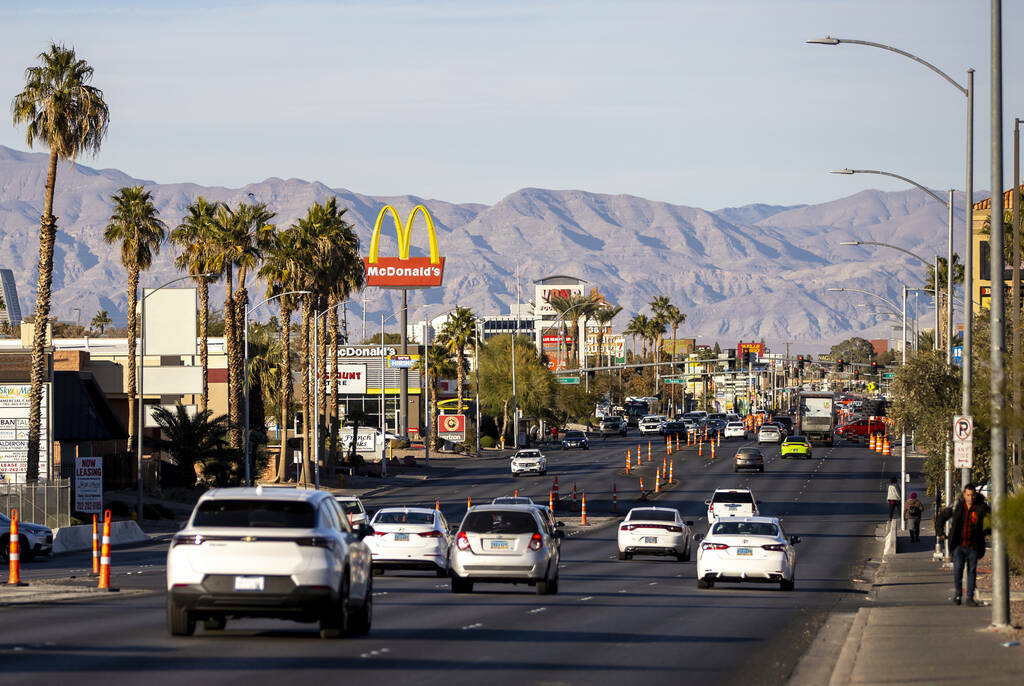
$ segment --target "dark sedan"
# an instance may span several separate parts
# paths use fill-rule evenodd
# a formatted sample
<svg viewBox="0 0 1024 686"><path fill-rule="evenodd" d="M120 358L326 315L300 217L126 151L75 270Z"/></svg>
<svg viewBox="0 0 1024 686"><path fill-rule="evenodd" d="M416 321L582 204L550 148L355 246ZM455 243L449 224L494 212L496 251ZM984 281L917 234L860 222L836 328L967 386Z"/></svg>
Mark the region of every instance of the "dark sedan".
<svg viewBox="0 0 1024 686"><path fill-rule="evenodd" d="M562 441L562 449L567 450L571 448L580 448L584 450L589 450L589 440L587 436L583 431L576 430L566 431Z"/></svg>
<svg viewBox="0 0 1024 686"><path fill-rule="evenodd" d="M743 447L738 450L734 459L734 471L738 472L742 469L753 469L760 472L764 472L765 464L763 455L759 449L755 447Z"/></svg>

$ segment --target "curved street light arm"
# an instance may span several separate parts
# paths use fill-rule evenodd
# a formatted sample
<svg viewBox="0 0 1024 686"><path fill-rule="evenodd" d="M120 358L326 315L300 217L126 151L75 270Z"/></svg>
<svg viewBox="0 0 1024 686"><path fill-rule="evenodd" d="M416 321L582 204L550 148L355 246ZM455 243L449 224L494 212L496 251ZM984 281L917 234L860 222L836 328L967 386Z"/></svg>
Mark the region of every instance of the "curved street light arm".
<svg viewBox="0 0 1024 686"><path fill-rule="evenodd" d="M887 50L898 54L917 62L931 70L943 78L959 91L966 97L968 94L968 89L959 83L939 68L927 61L913 54L895 47L874 42L854 39L838 38L834 38L829 36L824 39L813 39L805 41L807 43L829 45L836 45L842 43L857 44Z"/></svg>
<svg viewBox="0 0 1024 686"><path fill-rule="evenodd" d="M887 298L879 294L860 289L842 287L840 288L828 288L827 291L838 292L856 292L876 298L884 302L895 310L900 310L900 307Z"/></svg>
<svg viewBox="0 0 1024 686"><path fill-rule="evenodd" d="M945 200L929 189L913 180L898 174L878 170L856 169L847 169L830 171L829 173L844 174L873 174L886 176L898 179L908 183L925 192L948 209L950 204Z"/></svg>
<svg viewBox="0 0 1024 686"><path fill-rule="evenodd" d="M933 263L914 253L906 249L890 244L881 242L869 241L857 241L842 242L841 245L870 245L890 248L904 253L916 259L929 267L934 267Z"/></svg>

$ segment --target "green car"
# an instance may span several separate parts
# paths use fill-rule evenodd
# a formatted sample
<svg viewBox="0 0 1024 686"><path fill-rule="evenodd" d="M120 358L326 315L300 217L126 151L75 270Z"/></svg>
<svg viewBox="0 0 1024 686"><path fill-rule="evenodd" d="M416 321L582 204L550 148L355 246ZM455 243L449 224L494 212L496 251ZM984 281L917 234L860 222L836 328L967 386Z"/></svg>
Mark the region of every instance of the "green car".
<svg viewBox="0 0 1024 686"><path fill-rule="evenodd" d="M790 457L802 457L807 459L811 459L812 453L810 442L803 436L795 435L797 436L790 436L784 439L781 445L781 457L784 459Z"/></svg>

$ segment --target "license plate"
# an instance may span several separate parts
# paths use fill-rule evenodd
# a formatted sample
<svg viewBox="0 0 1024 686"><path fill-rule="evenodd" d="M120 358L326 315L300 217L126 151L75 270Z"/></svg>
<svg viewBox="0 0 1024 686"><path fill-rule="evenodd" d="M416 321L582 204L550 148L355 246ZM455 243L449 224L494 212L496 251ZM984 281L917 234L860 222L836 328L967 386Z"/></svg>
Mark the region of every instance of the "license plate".
<svg viewBox="0 0 1024 686"><path fill-rule="evenodd" d="M488 548L491 550L508 550L509 546L508 542L504 540L488 540Z"/></svg>
<svg viewBox="0 0 1024 686"><path fill-rule="evenodd" d="M642 542L646 544L656 544L657 542L657 537L655 536L644 536Z"/></svg>
<svg viewBox="0 0 1024 686"><path fill-rule="evenodd" d="M394 541L409 541L409 533L394 533Z"/></svg>
<svg viewBox="0 0 1024 686"><path fill-rule="evenodd" d="M253 591L262 592L265 587L265 577L261 576L236 576L234 583L234 591Z"/></svg>
<svg viewBox="0 0 1024 686"><path fill-rule="evenodd" d="M752 556L752 549L747 547L738 547L737 550L737 556Z"/></svg>

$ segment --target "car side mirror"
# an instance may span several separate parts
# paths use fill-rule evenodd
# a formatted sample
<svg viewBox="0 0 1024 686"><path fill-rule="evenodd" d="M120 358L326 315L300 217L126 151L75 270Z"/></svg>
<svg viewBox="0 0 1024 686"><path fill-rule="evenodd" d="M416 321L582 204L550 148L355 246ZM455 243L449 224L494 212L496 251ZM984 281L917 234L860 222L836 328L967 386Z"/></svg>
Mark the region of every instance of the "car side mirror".
<svg viewBox="0 0 1024 686"><path fill-rule="evenodd" d="M705 537L703 534L698 534L694 536L694 542L698 542L702 541Z"/></svg>
<svg viewBox="0 0 1024 686"><path fill-rule="evenodd" d="M791 535L790 538L790 543L793 545L799 544L801 540L799 536L795 535Z"/></svg>
<svg viewBox="0 0 1024 686"><path fill-rule="evenodd" d="M711 500L705 500L704 503L705 505L709 505L711 504Z"/></svg>
<svg viewBox="0 0 1024 686"><path fill-rule="evenodd" d="M354 532L358 540L362 540L369 536L374 534L374 530L369 524L365 523L360 523L355 525Z"/></svg>
<svg viewBox="0 0 1024 686"><path fill-rule="evenodd" d="M686 520L685 522L686 526L688 526L690 527L694 526L694 521L692 520Z"/></svg>

